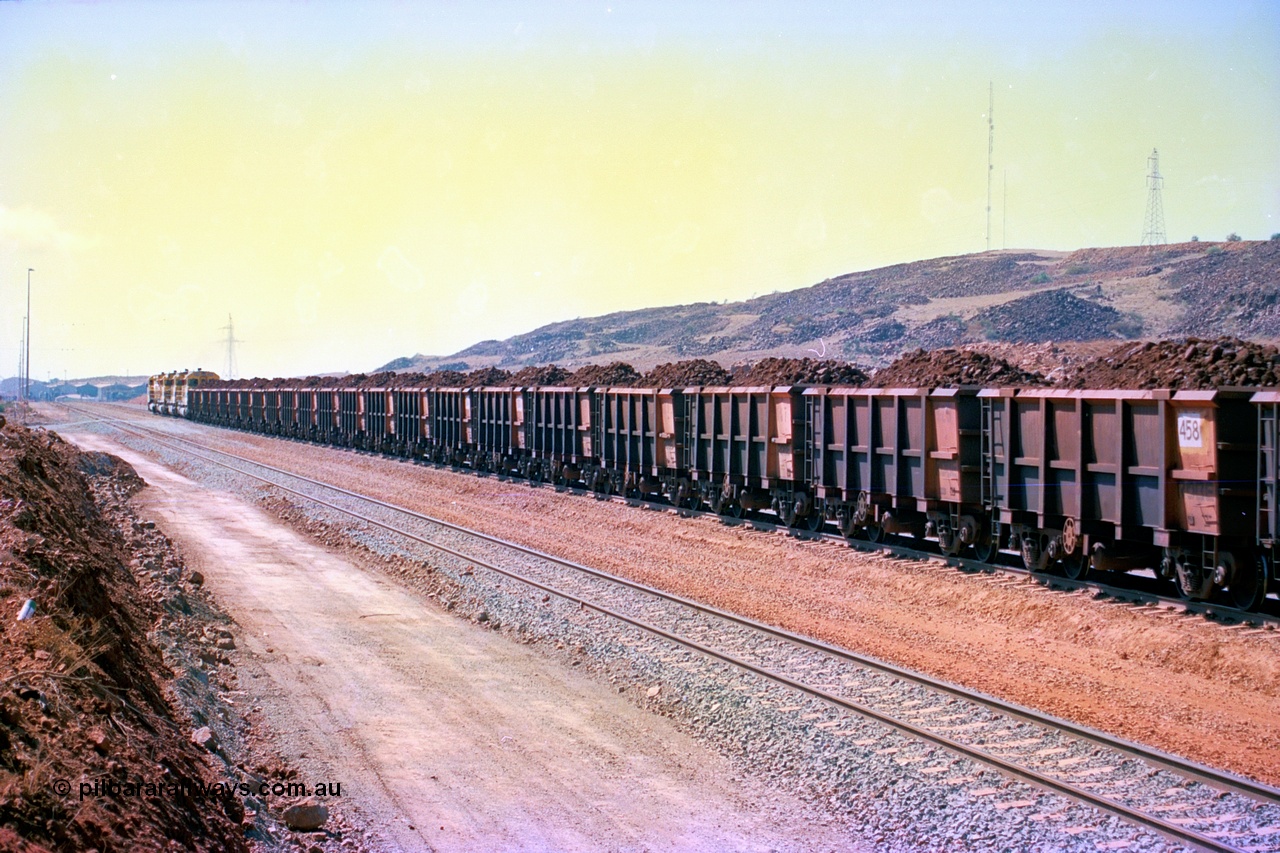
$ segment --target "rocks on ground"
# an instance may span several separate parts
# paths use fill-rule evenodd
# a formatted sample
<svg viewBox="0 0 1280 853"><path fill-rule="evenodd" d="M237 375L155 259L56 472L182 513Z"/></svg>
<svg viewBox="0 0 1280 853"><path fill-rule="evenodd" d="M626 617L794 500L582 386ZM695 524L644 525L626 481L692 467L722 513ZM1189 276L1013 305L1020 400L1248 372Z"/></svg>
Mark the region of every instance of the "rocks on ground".
<svg viewBox="0 0 1280 853"><path fill-rule="evenodd" d="M1085 341L1103 338L1124 339L1141 333L1141 323L1126 317L1114 308L1075 295L1063 289L1036 293L996 306L980 314L976 319L989 340L1001 342L1034 343L1053 341Z"/></svg>
<svg viewBox="0 0 1280 853"><path fill-rule="evenodd" d="M0 827L37 849L162 849L172 842L190 850L248 850L241 826L243 803L228 792L202 793L194 787L221 781L189 736L190 726L167 689L169 669L147 632L168 615L189 608L187 594L177 582L153 599L126 566L133 559L124 540L94 501L89 479L117 469L112 457L82 456L53 433L35 432L10 424L0 430L0 673ZM187 782L167 796L79 795L84 786L112 781ZM135 474L121 463L107 488L120 500L141 486ZM36 601L36 616L19 622L14 617L27 598ZM168 566L139 563L141 571L163 576Z"/></svg>

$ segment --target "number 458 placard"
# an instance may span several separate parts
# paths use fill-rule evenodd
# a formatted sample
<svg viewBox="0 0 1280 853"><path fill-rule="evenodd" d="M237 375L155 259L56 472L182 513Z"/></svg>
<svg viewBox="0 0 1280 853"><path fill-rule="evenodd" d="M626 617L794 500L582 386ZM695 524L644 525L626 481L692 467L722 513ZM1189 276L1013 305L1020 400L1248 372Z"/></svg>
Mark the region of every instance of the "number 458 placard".
<svg viewBox="0 0 1280 853"><path fill-rule="evenodd" d="M1183 448L1202 448L1202 413L1196 412L1180 413L1177 419L1177 430L1179 446Z"/></svg>

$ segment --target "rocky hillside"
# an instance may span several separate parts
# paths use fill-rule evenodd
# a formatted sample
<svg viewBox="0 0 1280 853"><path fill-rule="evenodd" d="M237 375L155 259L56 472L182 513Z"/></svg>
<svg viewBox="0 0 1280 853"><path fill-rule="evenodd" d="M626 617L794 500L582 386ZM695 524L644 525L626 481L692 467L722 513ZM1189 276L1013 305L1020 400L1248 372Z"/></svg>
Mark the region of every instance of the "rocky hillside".
<svg viewBox="0 0 1280 853"><path fill-rule="evenodd" d="M728 304L705 303L640 310L551 324L503 341L485 341L449 356L398 358L380 370L475 369L494 366L509 370L554 362L565 366L624 361L646 370L662 362L703 357L728 365L772 356L841 358L882 365L906 350L978 343L1117 340L1192 334L1231 334L1255 338L1280 337L1280 240L1088 249L1073 252L1003 251L921 261L840 276L806 288Z"/></svg>

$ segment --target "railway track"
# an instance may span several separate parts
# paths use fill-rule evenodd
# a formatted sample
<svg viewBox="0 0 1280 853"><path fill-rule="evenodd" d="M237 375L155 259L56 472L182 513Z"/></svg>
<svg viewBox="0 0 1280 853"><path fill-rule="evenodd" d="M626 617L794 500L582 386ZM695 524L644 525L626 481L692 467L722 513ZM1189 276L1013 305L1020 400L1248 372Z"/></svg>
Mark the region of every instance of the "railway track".
<svg viewBox="0 0 1280 853"><path fill-rule="evenodd" d="M1246 611L1215 601L1195 601L1164 594L1158 590L1171 586L1155 578L1134 574L1119 574L1109 581L1096 576L1082 580L1074 580L1058 574L1031 571L1006 559L1003 551L993 563L967 557L946 555L928 547L928 542L905 540L896 536L877 542L850 538L825 530L812 531L785 525L754 513L738 518L722 515L706 509L676 508L665 502L615 495L604 497L588 489L521 480L531 487L551 489L574 495L677 514L686 517L710 517L727 526L739 526L768 533L781 533L800 540L829 543L869 553L888 553L904 558L927 560L972 574L1005 575L1030 580L1047 588L1072 592L1087 591L1119 603L1205 617L1223 624L1280 628L1280 599L1268 599L1261 611ZM151 426L131 417L128 422L147 428ZM107 404L120 409L127 408L119 404ZM354 451L376 455L373 451ZM460 473L470 469L457 468Z"/></svg>
<svg viewBox="0 0 1280 853"><path fill-rule="evenodd" d="M78 413L145 440L271 486L303 500L426 547L453 560L494 573L701 655L750 673L846 712L891 728L928 747L912 760L923 772L948 770L941 751L976 761L1007 776L1081 802L1199 849L1280 851L1280 790L1002 701L509 542L138 423L75 409Z"/></svg>

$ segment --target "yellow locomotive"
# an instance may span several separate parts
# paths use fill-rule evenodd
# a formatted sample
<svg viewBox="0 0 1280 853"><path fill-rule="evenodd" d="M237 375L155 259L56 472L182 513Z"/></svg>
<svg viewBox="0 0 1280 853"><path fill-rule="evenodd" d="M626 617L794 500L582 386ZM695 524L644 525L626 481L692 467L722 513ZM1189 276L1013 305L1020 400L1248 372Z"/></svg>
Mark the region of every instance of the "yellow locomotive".
<svg viewBox="0 0 1280 853"><path fill-rule="evenodd" d="M194 371L184 371L150 376L148 383L148 409L154 413L182 417L186 417L189 390L220 378L218 374L198 368Z"/></svg>

